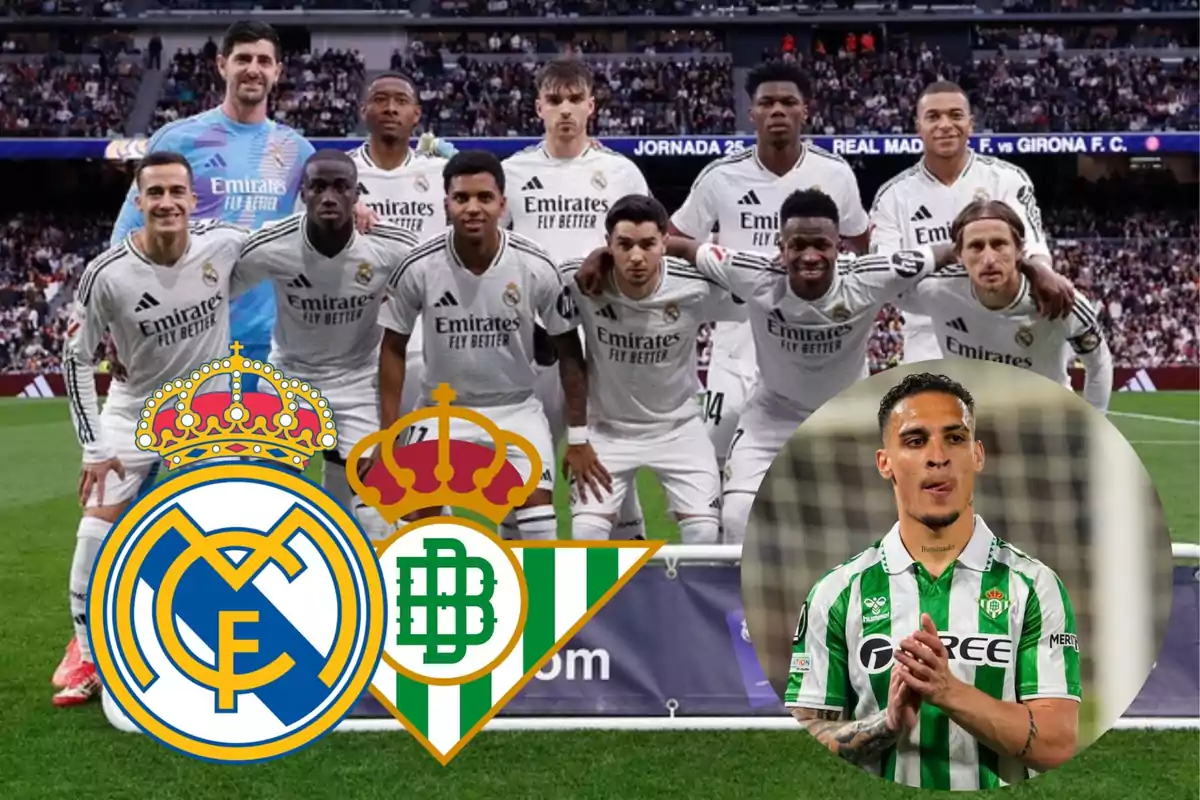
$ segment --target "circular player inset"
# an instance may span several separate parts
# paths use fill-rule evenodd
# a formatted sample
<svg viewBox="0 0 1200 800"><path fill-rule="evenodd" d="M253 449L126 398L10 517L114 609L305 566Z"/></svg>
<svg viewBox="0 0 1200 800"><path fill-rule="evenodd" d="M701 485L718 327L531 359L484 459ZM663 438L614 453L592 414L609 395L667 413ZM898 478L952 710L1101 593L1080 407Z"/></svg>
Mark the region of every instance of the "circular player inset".
<svg viewBox="0 0 1200 800"><path fill-rule="evenodd" d="M1010 784L1064 764L1118 720L1141 690L1161 645L1171 601L1171 547L1150 480L1129 444L1109 422L1074 393L1036 374L1003 365L947 359L894 369L860 382L827 404L800 427L770 468L755 502L743 555L742 586L749 632L765 671L797 723L846 761L893 782L928 789L984 789Z"/></svg>

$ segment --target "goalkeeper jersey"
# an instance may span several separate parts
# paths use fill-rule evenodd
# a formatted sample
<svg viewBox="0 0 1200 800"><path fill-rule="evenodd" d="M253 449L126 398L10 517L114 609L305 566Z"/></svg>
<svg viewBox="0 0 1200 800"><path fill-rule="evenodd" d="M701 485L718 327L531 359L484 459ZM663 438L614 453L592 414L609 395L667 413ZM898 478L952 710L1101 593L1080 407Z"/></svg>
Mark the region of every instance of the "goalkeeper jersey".
<svg viewBox="0 0 1200 800"><path fill-rule="evenodd" d="M787 706L841 711L846 719L862 719L886 707L894 650L900 640L919 630L921 613L929 613L949 653L951 670L957 678L1004 702L1043 698L1081 699L1079 651L1072 605L1060 580L1050 568L996 537L977 515L973 535L957 560L935 579L911 557L901 540L898 525L872 547L823 576L810 592L797 628L785 700ZM997 754L973 738L938 708L924 702L916 726L869 769L894 782L929 789L987 789L1023 780L1029 774L1016 759Z"/></svg>
<svg viewBox="0 0 1200 800"><path fill-rule="evenodd" d="M289 216L298 210L299 191L305 163L315 151L313 145L294 129L271 120L250 124L233 121L219 107L170 123L157 130L147 144L146 152L174 151L186 157L192 167L198 204L193 219L215 219L252 229ZM275 300L272 285L266 281L230 303L231 337L249 347L264 347L270 343L275 317ZM114 246L144 222L135 204L137 186L132 185L111 234Z"/></svg>

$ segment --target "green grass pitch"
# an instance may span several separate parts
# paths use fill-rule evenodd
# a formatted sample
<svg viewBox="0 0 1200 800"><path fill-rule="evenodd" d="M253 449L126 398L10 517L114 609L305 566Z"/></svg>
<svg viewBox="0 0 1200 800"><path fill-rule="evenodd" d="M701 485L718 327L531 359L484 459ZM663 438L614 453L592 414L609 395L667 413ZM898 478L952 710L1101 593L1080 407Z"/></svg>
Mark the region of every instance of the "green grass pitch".
<svg viewBox="0 0 1200 800"><path fill-rule="evenodd" d="M303 752L266 765L239 767L204 764L174 753L142 736L118 733L107 724L98 702L82 709L58 710L51 707L49 678L70 632L66 583L79 509L74 497L79 456L63 400L0 400L0 677L0 796L17 800L44 798L130 799L413 798L788 798L794 800L907 797L912 791L884 784L824 755L810 738L793 732L582 732L484 733L443 769L407 734L332 734ZM1014 800L1192 799L1200 793L1200 740L1195 732L1111 732L1068 765L1010 792ZM1112 419L1134 445L1156 483L1175 541L1197 543L1200 530L1200 396L1186 393L1114 394ZM660 493L646 480L641 493L651 535L672 536Z"/></svg>

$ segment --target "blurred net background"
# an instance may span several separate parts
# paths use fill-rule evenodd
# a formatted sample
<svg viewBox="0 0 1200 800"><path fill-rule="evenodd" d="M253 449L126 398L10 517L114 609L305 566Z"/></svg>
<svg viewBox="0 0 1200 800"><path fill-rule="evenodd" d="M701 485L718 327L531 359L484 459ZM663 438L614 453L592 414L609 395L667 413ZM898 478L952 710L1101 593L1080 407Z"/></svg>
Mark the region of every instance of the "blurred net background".
<svg viewBox="0 0 1200 800"><path fill-rule="evenodd" d="M1106 419L1069 391L1033 373L987 362L951 360L895 368L859 383L825 406L799 429L770 468L754 504L742 558L742 587L748 630L768 679L781 696L786 684L793 636L801 606L821 575L879 541L898 520L892 488L876 471L875 454L880 445L876 418L879 401L890 387L912 372L942 373L962 383L975 396L978 437L984 446L987 462L976 483L975 509L996 534L1056 570L1074 603L1085 699L1080 732L1081 745L1089 744L1117 720L1137 695L1163 642L1172 596L1172 554L1165 520L1147 475L1131 446Z"/></svg>

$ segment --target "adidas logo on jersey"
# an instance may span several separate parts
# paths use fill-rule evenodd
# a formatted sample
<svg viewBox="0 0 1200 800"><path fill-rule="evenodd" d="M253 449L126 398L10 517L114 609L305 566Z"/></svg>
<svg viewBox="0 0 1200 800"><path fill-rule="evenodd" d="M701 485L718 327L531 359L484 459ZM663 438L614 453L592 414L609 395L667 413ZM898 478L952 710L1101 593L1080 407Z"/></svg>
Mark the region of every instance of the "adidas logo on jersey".
<svg viewBox="0 0 1200 800"><path fill-rule="evenodd" d="M433 304L434 308L456 307L460 304L458 302L451 292L447 291L444 295Z"/></svg>
<svg viewBox="0 0 1200 800"><path fill-rule="evenodd" d="M532 178L521 187L521 191L531 191L544 190L544 185L537 176L536 176Z"/></svg>
<svg viewBox="0 0 1200 800"><path fill-rule="evenodd" d="M922 205L910 219L914 222L932 219L932 214L926 207Z"/></svg>
<svg viewBox="0 0 1200 800"><path fill-rule="evenodd" d="M947 326L963 333L967 333L969 332L964 320L962 317L958 317L947 322Z"/></svg>
<svg viewBox="0 0 1200 800"><path fill-rule="evenodd" d="M220 153L216 153L203 163L204 168L215 169L225 168L228 165Z"/></svg>
<svg viewBox="0 0 1200 800"><path fill-rule="evenodd" d="M287 284L287 288L300 289L310 289L314 287L305 275L301 274Z"/></svg>
<svg viewBox="0 0 1200 800"><path fill-rule="evenodd" d="M741 197L738 201L737 205L761 205L761 202L755 191L751 190Z"/></svg>
<svg viewBox="0 0 1200 800"><path fill-rule="evenodd" d="M617 320L617 316L614 308L609 304L598 310L597 309L596 315L607 318L611 320Z"/></svg>
<svg viewBox="0 0 1200 800"><path fill-rule="evenodd" d="M135 307L135 312L142 312L161 305L158 300L148 293L144 293Z"/></svg>

